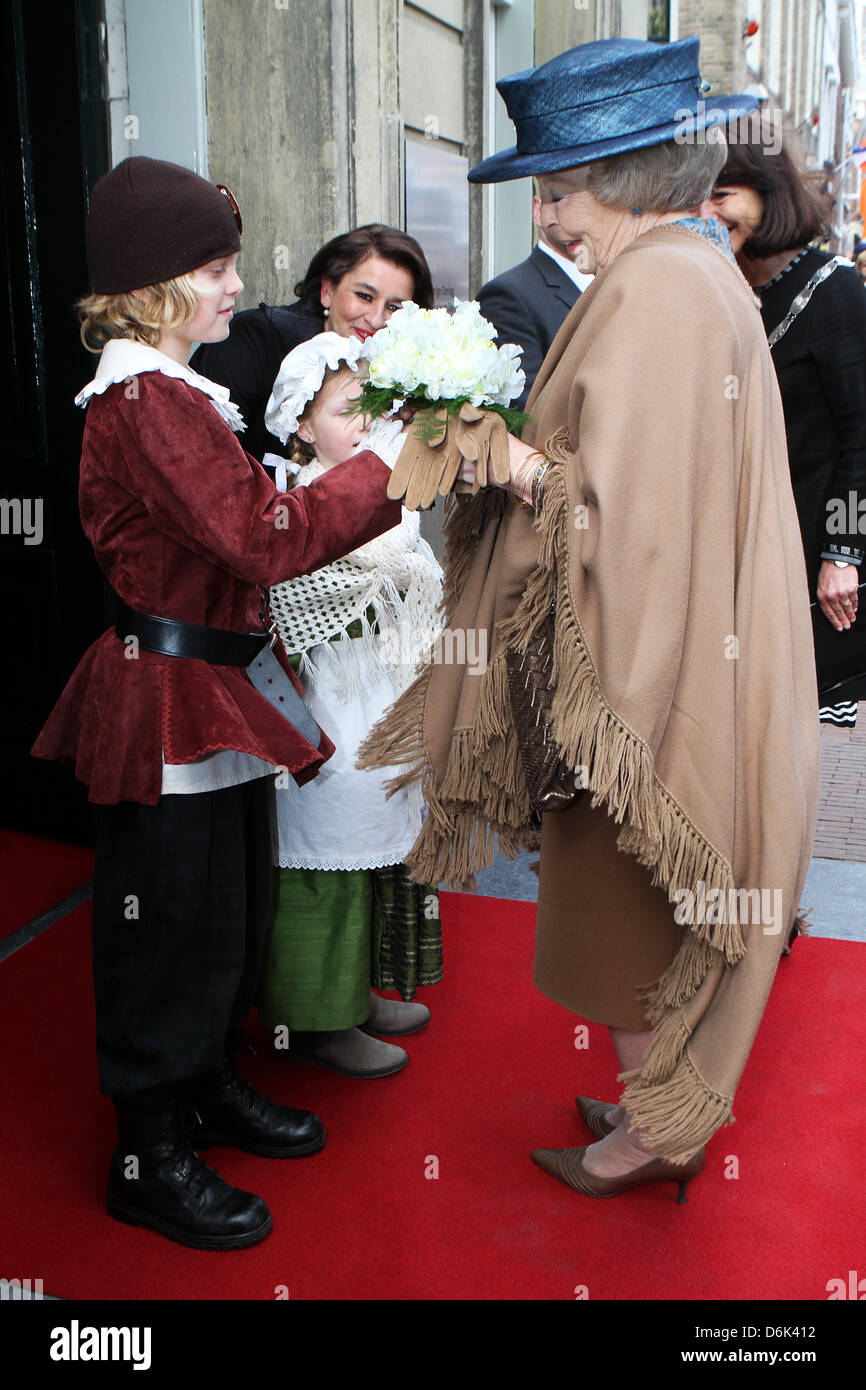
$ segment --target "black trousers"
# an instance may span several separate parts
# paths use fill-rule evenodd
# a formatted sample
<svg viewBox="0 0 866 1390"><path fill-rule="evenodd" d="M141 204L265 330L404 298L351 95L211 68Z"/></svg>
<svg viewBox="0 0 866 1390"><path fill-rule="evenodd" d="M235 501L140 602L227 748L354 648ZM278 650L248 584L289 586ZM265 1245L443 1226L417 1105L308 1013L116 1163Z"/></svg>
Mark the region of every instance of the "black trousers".
<svg viewBox="0 0 866 1390"><path fill-rule="evenodd" d="M241 785L193 795L163 795L154 807L130 802L96 808L98 829L93 894L93 966L100 1090L117 1101L146 1090L175 1084L214 1067L221 1057L230 1027L246 1018L254 1000L270 912L272 861L268 800L272 786L270 778L259 778Z"/></svg>

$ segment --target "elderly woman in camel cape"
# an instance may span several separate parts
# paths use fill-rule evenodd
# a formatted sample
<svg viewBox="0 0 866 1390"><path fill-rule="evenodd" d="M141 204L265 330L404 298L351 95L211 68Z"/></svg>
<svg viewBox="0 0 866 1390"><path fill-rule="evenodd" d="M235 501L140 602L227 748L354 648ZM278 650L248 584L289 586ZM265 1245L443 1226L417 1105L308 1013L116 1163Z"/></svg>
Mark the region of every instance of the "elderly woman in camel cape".
<svg viewBox="0 0 866 1390"><path fill-rule="evenodd" d="M545 1170L580 1193L605 1197L644 1182L668 1178L683 1185L703 1168L705 1142L726 1122L784 947L795 925L813 838L819 777L816 690L805 570L789 476L781 403L756 301L734 262L724 228L695 215L726 155L711 122L751 110L750 97L702 101L696 38L665 46L617 39L585 45L498 84L517 127L517 146L470 171L476 183L536 175L546 219L586 246L596 278L570 313L545 360L527 406L532 418L520 448L533 471L532 509L496 487L452 500L447 524L446 599L449 627L487 634L489 663L481 679L465 665L432 660L371 736L364 756L372 762L411 764L401 781L421 778L430 812L409 860L417 879L469 885L496 849L512 855L533 833L524 730L509 697L508 650L525 656L552 622L552 736L561 758L588 790L569 806L542 816L535 983L544 993L586 1019L609 1025L626 1085L619 1105L580 1098L581 1113L599 1143L532 1155Z"/></svg>

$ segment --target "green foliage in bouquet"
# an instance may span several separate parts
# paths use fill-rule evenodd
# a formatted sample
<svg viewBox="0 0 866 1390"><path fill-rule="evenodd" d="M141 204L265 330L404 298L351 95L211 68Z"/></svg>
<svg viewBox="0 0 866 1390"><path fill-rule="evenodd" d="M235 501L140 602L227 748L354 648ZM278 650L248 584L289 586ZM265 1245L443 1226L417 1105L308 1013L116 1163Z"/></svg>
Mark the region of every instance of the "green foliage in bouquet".
<svg viewBox="0 0 866 1390"><path fill-rule="evenodd" d="M379 418L385 416L392 410L395 400L402 400L404 407L414 409L418 435L427 444L439 433L442 411L450 419L458 414L463 405L471 403L469 395L446 400L432 401L427 395L424 387L420 386L409 392L397 393L392 386L378 387L368 380L364 382L357 405L352 406L352 412ZM532 417L529 413L498 404L486 404L477 408L498 414L503 418L509 431L518 438Z"/></svg>

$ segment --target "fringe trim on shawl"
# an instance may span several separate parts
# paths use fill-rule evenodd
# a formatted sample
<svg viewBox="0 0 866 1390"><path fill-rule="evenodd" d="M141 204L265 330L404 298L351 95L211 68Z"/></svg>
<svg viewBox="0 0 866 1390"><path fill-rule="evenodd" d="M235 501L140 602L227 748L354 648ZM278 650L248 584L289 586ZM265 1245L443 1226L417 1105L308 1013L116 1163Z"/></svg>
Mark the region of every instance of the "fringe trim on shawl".
<svg viewBox="0 0 866 1390"><path fill-rule="evenodd" d="M400 699L364 744L359 766L416 760L409 772L388 785L397 787L421 777L430 814L408 860L415 878L431 883L444 876L461 887L474 887L473 871L488 864L496 835L504 854L533 839L523 775L504 671L504 646L524 650L554 607L557 611L553 664L552 730L563 754L576 769L584 768L594 807L600 804L622 824L617 846L638 859L674 903L679 888L721 889L725 903L735 886L730 864L700 833L655 774L653 758L646 744L607 706L572 605L568 582L568 515L564 469L548 473L539 523L540 555L516 612L500 629L503 646L483 677L473 728L456 730L441 787L437 787L423 744L424 707L430 666ZM713 1090L696 1069L687 1051L690 1029L683 1011L711 970L722 961L734 965L746 952L739 922L691 924L674 962L646 992L646 1009L655 1033L642 1068L622 1075L626 1087L621 1100L632 1121L659 1155L674 1162L687 1160L721 1125L732 1122L732 1099ZM448 520L446 609L453 613L474 553L474 543L495 504L473 499L454 508ZM544 449L548 457L565 463L569 455L566 431L559 431Z"/></svg>
<svg viewBox="0 0 866 1390"><path fill-rule="evenodd" d="M555 603L557 610L553 663L552 731L564 757L576 770L583 768L594 807L602 803L618 823L626 821L617 844L651 871L652 883L664 887L671 902L680 902L679 890L704 882L706 890L721 889L725 903L735 886L728 861L702 836L655 775L652 755L644 742L606 705L570 599L567 566L567 505L564 469L551 469L542 502L540 564L527 585L521 604L501 630L503 641L524 651ZM691 933L722 953L733 964L746 952L739 922L695 922ZM696 961L692 952L684 962L681 988L693 993ZM560 431L544 449L548 457L564 459L567 451ZM666 980L663 992L666 997L672 981Z"/></svg>
<svg viewBox="0 0 866 1390"><path fill-rule="evenodd" d="M434 662L433 656L414 683L394 703L360 746L356 766L363 768L409 763L407 771L385 782L388 796L418 781L429 810L422 831L405 860L413 880L420 883L443 882L462 891L475 891L475 873L493 864L497 852L511 859L533 838L530 804L524 781L517 734L510 717L510 704L503 648L481 678L478 709L472 726L455 730L444 775L439 785L424 745L423 732L426 697Z"/></svg>
<svg viewBox="0 0 866 1390"><path fill-rule="evenodd" d="M513 859L532 836L531 811L524 781L516 732L511 719L503 651L498 655L481 678L478 709L473 726L455 731L443 780L439 786L424 744L424 717L427 693L436 654L435 646L419 675L379 721L361 745L355 765L362 769L408 763L407 771L384 783L388 796L419 781L428 810L423 830L404 861L416 883L444 882L462 891L475 891L475 873L493 863L497 852ZM441 609L447 620L454 613L475 555L478 539L491 518L504 511L507 499L500 489L489 489L470 497L449 496L446 501L443 598Z"/></svg>
<svg viewBox="0 0 866 1390"><path fill-rule="evenodd" d="M652 882L665 890L671 902L680 902L679 889L719 889L726 904L735 886L730 864L697 829L656 775L650 748L606 705L592 657L586 647L573 606L568 581L567 493L564 468L549 472L542 506L540 562L520 606L503 632L503 638L523 650L554 604L557 610L553 665L552 730L564 756L576 769L583 768L594 806L602 805L623 826L617 844L650 871ZM742 958L746 948L739 922L692 922L676 957L658 981L645 992L647 1016L655 1032L643 1067L620 1078L627 1084L621 1100L632 1122L643 1131L649 1144L669 1161L686 1161L723 1123L731 1121L732 1098L713 1091L698 1073L686 1050L691 1031L682 1011L713 967L723 959L730 965ZM563 430L550 440L544 453L564 463L568 458L568 440Z"/></svg>
<svg viewBox="0 0 866 1390"><path fill-rule="evenodd" d="M412 683L389 708L384 716L378 721L360 746L356 766L362 769L408 763L413 765L406 772L387 781L385 785L389 796L422 778L427 768L427 763L423 739L423 718L427 688L432 670L431 660Z"/></svg>
<svg viewBox="0 0 866 1390"><path fill-rule="evenodd" d="M656 1030L656 1037L642 1069L622 1073L619 1079L627 1083L620 1101L626 1108L630 1122L643 1133L648 1143L664 1158L675 1163L685 1163L722 1125L734 1123L731 1098L713 1091L696 1069L686 1049L687 1035L683 1036L684 1024L678 1030L679 1016L674 1015ZM677 1058L674 1067L666 1069L659 1065L658 1071L665 1071L663 1079L656 1083L647 1082L647 1074L654 1074L653 1055L656 1050L656 1040L660 1040L659 1053L665 1050L667 1063Z"/></svg>
<svg viewBox="0 0 866 1390"><path fill-rule="evenodd" d="M628 1112L630 1122L645 1132L648 1140L657 1151L672 1162L684 1162L724 1124L733 1124L732 1099L710 1089L686 1052L691 1031L681 1007L699 987L707 971L720 960L717 952L690 933L674 963L653 989L648 1015L654 1027L653 1040L642 1067L622 1074L619 1079L627 1084L620 1100ZM793 925L791 938L808 926L802 913L797 915Z"/></svg>
<svg viewBox="0 0 866 1390"><path fill-rule="evenodd" d="M709 971L721 959L720 952L689 931L674 960L657 982L644 993L645 1008L649 1022L655 1028L668 1016L671 1010L679 1010L694 995Z"/></svg>
<svg viewBox="0 0 866 1390"><path fill-rule="evenodd" d="M357 765L361 768L409 763L409 770L385 784L390 794L419 780L430 811L423 831L406 861L419 881L437 881L433 873L461 888L474 887L474 872L492 862L493 833L499 836L501 853L513 854L531 836L531 816L506 680L504 646L524 650L555 605L559 609L553 663L555 693L552 710L553 730L564 757L586 770L594 807L603 801L618 822L627 821L618 844L651 870L653 883L664 885L672 902L679 887L704 881L707 890L734 888L730 867L698 832L654 774L652 756L644 743L606 706L571 605L567 576L567 521L564 470L555 467L548 476L539 526L539 562L529 579L516 612L500 629L504 645L481 678L478 710L472 726L455 731L442 783L438 786L423 743L424 711L433 658L361 745ZM470 498L453 499L445 518L445 609L453 614L476 550L475 542L491 517L503 511L505 500L500 492L489 491ZM667 971L649 1005L659 1011L668 999L679 1001L695 989L696 962L691 952ZM746 950L738 923L694 923L693 931L733 962ZM551 439L544 453L563 462L569 454L564 430Z"/></svg>
<svg viewBox="0 0 866 1390"><path fill-rule="evenodd" d="M443 532L445 539L443 558L443 589L442 610L449 621L457 606L467 577L475 557L476 543L491 518L504 512L507 501L506 494L501 489L489 488L471 496L450 493L446 499Z"/></svg>
<svg viewBox="0 0 866 1390"><path fill-rule="evenodd" d="M497 852L512 859L532 837L531 810L523 776L516 730L501 719L502 700L508 697L503 649L485 673L478 711L473 726L455 730L444 775L439 785L423 744L424 709L432 662L375 727L360 748L356 766L364 768L411 761L409 770L385 783L388 795L419 780L428 811L421 833L404 861L418 883L446 883L462 891L475 891L475 873L493 863Z"/></svg>

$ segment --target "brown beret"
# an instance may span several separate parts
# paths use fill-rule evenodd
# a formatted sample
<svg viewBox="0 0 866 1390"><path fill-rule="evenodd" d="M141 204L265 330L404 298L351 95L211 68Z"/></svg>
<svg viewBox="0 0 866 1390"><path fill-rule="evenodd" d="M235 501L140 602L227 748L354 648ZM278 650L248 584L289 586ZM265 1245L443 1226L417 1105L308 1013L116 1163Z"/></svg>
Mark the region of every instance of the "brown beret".
<svg viewBox="0 0 866 1390"><path fill-rule="evenodd" d="M183 166L138 155L124 160L96 183L92 195L86 229L88 259L94 293L120 293L167 281L216 259L240 251L240 236L235 214L226 196L217 187Z"/></svg>

